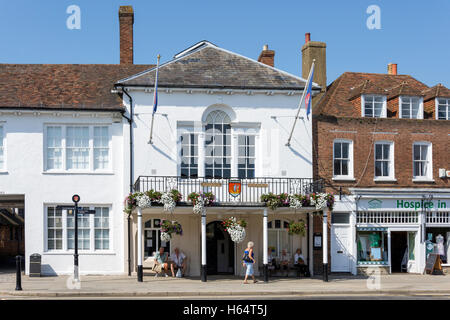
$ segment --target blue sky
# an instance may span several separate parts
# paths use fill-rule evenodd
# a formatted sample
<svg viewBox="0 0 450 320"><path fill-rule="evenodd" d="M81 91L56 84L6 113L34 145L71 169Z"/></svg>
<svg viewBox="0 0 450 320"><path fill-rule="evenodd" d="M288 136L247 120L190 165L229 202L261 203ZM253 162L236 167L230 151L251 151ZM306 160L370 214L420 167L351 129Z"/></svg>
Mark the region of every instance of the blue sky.
<svg viewBox="0 0 450 320"><path fill-rule="evenodd" d="M0 27L2 40L0 44L0 63L119 63L118 6L123 5L133 5L135 12L134 36L135 54L135 64L151 64L156 62L156 55L160 53L162 62L170 60L174 54L199 41L206 39L224 48L256 59L265 43L276 52L275 66L296 75L301 75L301 47L304 42L304 34L310 31L312 40L327 42L327 70L328 84L346 71L385 73L389 62L397 63L399 74L409 74L431 86L441 82L450 88L450 0L408 1L394 0L332 0L328 1L248 0L173 0L169 1L139 0L120 1L116 0L39 0L18 0L12 1L0 0ZM74 4L81 8L81 30L70 30L66 27L67 7ZM381 30L369 30L366 26L367 15L366 10L369 5L378 5L381 10Z"/></svg>

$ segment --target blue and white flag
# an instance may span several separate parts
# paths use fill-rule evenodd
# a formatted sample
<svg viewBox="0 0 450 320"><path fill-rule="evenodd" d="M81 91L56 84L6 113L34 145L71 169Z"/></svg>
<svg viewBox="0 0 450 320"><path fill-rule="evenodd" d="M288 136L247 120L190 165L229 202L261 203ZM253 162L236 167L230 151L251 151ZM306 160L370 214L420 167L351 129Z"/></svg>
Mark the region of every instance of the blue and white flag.
<svg viewBox="0 0 450 320"><path fill-rule="evenodd" d="M158 82L159 64L160 56L158 53L157 60L156 74L155 78L154 95L153 106L152 119L150 131L150 136L149 143L152 144L153 144L152 135L153 137L153 132L154 116L157 110L158 100L158 91L157 93L158 86Z"/></svg>
<svg viewBox="0 0 450 320"><path fill-rule="evenodd" d="M305 99L305 105L307 118L309 121L309 114L311 113L312 101L312 82L314 71L314 64L313 62L312 66L308 80L307 85L307 89Z"/></svg>
<svg viewBox="0 0 450 320"><path fill-rule="evenodd" d="M309 75L305 86L306 90L304 89L302 94L294 121L286 146L290 146L290 143L294 130L298 117L299 119L299 114L302 107L303 101L305 104L307 118L309 121L309 114L311 113L312 101L312 82L314 70L314 59L313 61Z"/></svg>
<svg viewBox="0 0 450 320"><path fill-rule="evenodd" d="M158 85L158 80L159 62L159 55L158 55L156 71L155 83L154 92L153 109L153 114L156 113L157 109L158 101L158 91L157 93Z"/></svg>

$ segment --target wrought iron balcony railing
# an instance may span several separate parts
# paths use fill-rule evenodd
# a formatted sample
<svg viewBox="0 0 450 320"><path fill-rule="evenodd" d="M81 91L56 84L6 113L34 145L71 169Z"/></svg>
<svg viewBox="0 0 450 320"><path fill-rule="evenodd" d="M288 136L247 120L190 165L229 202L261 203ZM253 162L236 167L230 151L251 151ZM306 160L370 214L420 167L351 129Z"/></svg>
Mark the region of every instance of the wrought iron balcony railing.
<svg viewBox="0 0 450 320"><path fill-rule="evenodd" d="M199 193L212 192L216 199L216 203L220 205L234 204L247 205L261 205L260 195L271 192L275 194L287 193L289 194L293 193L306 195L315 192L322 192L324 187L323 180L314 180L310 178L264 178L242 179L227 178L223 179L209 178L190 178L175 176L139 176L134 186L135 191L144 192L152 189L161 192L177 189L183 195L182 202L188 202L187 198L190 193L195 192ZM239 195L234 196L230 194L229 187L233 188L236 182L240 183L240 191Z"/></svg>

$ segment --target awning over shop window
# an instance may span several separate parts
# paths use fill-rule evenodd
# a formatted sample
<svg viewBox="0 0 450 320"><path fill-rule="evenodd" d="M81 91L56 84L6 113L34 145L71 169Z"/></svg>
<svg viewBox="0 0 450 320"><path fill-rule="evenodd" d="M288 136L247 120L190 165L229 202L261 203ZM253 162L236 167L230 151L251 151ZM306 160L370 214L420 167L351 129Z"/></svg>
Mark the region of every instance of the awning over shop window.
<svg viewBox="0 0 450 320"><path fill-rule="evenodd" d="M387 231L387 228L385 227L357 227L357 231Z"/></svg>

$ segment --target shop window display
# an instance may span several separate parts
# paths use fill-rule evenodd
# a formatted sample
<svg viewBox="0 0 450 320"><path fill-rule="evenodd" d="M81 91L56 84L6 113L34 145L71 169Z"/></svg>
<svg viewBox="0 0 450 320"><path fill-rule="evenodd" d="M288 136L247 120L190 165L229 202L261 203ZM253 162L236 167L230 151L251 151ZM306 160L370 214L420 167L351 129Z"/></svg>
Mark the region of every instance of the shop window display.
<svg viewBox="0 0 450 320"><path fill-rule="evenodd" d="M450 228L436 228L427 228L427 255L430 253L434 253L439 254L441 259L442 263L447 264L449 263L448 257L450 254Z"/></svg>
<svg viewBox="0 0 450 320"><path fill-rule="evenodd" d="M357 247L358 251L357 256L359 265L384 265L388 264L388 253L387 238L387 234L386 230L379 230L380 228L373 230L368 230L371 228L363 228L357 232Z"/></svg>

